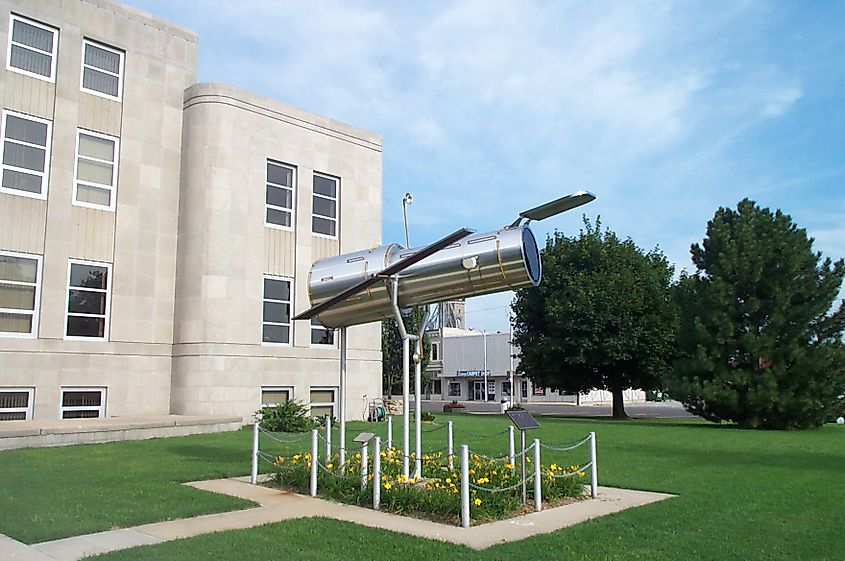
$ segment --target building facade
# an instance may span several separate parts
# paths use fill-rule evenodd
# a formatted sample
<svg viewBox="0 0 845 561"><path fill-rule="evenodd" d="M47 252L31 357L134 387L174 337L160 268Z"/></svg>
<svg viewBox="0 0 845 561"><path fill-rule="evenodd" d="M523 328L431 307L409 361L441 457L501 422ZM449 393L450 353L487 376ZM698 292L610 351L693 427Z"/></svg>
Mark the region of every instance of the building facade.
<svg viewBox="0 0 845 561"><path fill-rule="evenodd" d="M429 397L435 399L462 401L510 401L512 396L514 403L559 403L577 405L611 402L612 396L610 392L602 390L593 390L585 394L565 394L551 388L535 386L529 378L517 374L519 348L511 344L511 334L499 332L491 333L469 330L446 328L429 333L432 348L428 370L431 380L429 387ZM645 401L645 391L634 389L625 390L624 398L626 402Z"/></svg>
<svg viewBox="0 0 845 561"><path fill-rule="evenodd" d="M339 354L332 332L291 317L308 307L308 271L313 261L344 251L379 245L381 224L381 138L377 135L231 86L196 83L197 38L192 32L108 0L5 0L0 3L0 40L7 46L5 67L1 74L3 155L0 188L0 420L69 418L165 414L241 415L247 421L261 405L294 398L312 404L313 414L337 413ZM349 329L349 418L363 415L363 396L379 394L381 357L378 325Z"/></svg>

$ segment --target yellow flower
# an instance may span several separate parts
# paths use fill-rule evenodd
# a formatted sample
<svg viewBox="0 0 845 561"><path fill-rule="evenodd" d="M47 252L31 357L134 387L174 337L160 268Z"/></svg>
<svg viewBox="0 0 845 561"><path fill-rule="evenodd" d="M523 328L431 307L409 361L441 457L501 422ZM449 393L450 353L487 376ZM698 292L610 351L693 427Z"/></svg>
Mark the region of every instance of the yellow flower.
<svg viewBox="0 0 845 561"><path fill-rule="evenodd" d="M554 464L551 464L550 469L554 471L555 469L556 471L558 467L556 463L552 463Z"/></svg>
<svg viewBox="0 0 845 561"><path fill-rule="evenodd" d="M451 484L452 482L451 478L446 478L445 482L448 484Z"/></svg>
<svg viewBox="0 0 845 561"><path fill-rule="evenodd" d="M391 489L392 485L389 483L385 483L384 485L384 489L387 490Z"/></svg>
<svg viewBox="0 0 845 561"><path fill-rule="evenodd" d="M329 463L328 465L327 463L326 469L331 470L333 467L333 463Z"/></svg>
<svg viewBox="0 0 845 561"><path fill-rule="evenodd" d="M480 498L476 498L474 501L474 505L476 506L480 506L482 502Z"/></svg>

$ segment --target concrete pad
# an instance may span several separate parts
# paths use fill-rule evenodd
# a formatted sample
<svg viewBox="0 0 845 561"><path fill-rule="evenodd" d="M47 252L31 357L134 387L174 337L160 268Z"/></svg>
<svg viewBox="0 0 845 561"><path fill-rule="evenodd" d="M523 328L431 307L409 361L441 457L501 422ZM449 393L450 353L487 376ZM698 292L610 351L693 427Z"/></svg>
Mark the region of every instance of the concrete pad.
<svg viewBox="0 0 845 561"><path fill-rule="evenodd" d="M27 545L17 541L4 535L0 534L0 559L7 561L54 561L53 558Z"/></svg>
<svg viewBox="0 0 845 561"><path fill-rule="evenodd" d="M455 526L381 512L366 508L343 504L249 484L248 477L190 483L195 487L259 502L264 507L255 510L267 510L269 519L274 512L283 517L278 520L315 516L347 521L370 527L398 532L420 537L464 545L480 550L497 544L520 540L533 536L555 531L594 518L673 497L669 494L620 489L600 486L597 499L587 499L563 506L510 519L483 524L466 529ZM259 487L272 492L258 491ZM204 526L210 531L217 531L208 526ZM233 529L229 526L219 529Z"/></svg>
<svg viewBox="0 0 845 561"><path fill-rule="evenodd" d="M75 561L92 555L144 545L159 544L164 540L130 529L115 530L67 538L33 545L32 548L46 555L50 558L59 561Z"/></svg>

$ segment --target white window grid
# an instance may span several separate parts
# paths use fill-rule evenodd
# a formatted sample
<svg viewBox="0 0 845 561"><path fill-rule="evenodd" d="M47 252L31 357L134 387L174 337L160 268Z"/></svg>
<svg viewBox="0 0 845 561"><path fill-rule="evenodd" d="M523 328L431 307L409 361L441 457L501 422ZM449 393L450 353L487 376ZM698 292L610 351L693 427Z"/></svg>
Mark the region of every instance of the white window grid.
<svg viewBox="0 0 845 561"><path fill-rule="evenodd" d="M440 344L437 342L432 342L430 349L430 360L434 362L440 360Z"/></svg>
<svg viewBox="0 0 845 561"><path fill-rule="evenodd" d="M25 413L25 420L31 420L33 417L34 395L34 388L30 387L0 387L0 396L5 393L27 393L27 405L24 407L4 407L0 408L0 413Z"/></svg>
<svg viewBox="0 0 845 561"><path fill-rule="evenodd" d="M0 278L0 284L19 286L34 286L35 291L34 308L32 311L0 307L0 313L27 314L31 314L32 316L31 333L6 332L0 332L0 336L12 338L32 338L36 336L38 332L38 324L40 305L40 292L42 269L42 256L33 254L22 253L6 251L1 251L0 255L6 255L21 258L36 260L36 279L35 283L6 280Z"/></svg>
<svg viewBox="0 0 845 561"><path fill-rule="evenodd" d="M309 409L317 407L323 408L324 407L331 407L331 416L335 416L336 411L337 393L337 387L327 386L312 386L309 390ZM331 392L332 397L331 401L313 401L312 393L317 391L322 392Z"/></svg>
<svg viewBox="0 0 845 561"><path fill-rule="evenodd" d="M69 340L100 341L107 341L109 338L110 316L110 291L112 284L112 269L111 264L100 262L73 259L69 261L67 280L66 287L67 285L65 312L65 339ZM104 314L89 314L69 311L70 301L70 290L79 290L102 293L105 293L105 310ZM71 286L71 275L73 265L85 265L103 267L107 268L107 276L106 289L91 288ZM67 334L68 323L70 316L81 317L104 318L104 333L102 337L75 336Z"/></svg>
<svg viewBox="0 0 845 561"><path fill-rule="evenodd" d="M337 348L336 339L336 330L323 326L316 318L312 318L310 327L311 337L311 347ZM331 343L314 343L314 334L323 334L325 333L329 333L331 337Z"/></svg>
<svg viewBox="0 0 845 561"><path fill-rule="evenodd" d="M87 39L83 39L82 63L80 74L80 87L81 91L94 95L117 101L121 101L122 97L124 68L125 53L122 51L101 43ZM118 91L116 97L107 93L84 87L84 74L86 68L109 75L117 77L118 81ZM89 45L98 48L111 52L119 56L119 69L117 73L85 63L85 51Z"/></svg>
<svg viewBox="0 0 845 561"><path fill-rule="evenodd" d="M275 183L270 181L269 177L266 177L265 196L265 226L276 229L293 231L295 226L295 217L296 197L295 199L297 176L296 167L276 161L267 159L267 166L273 165L291 170L291 186ZM291 208L275 205L266 202L266 192L270 187L274 187L290 191L291 197ZM290 226L281 225L267 221L268 210L275 210L289 213L290 217Z"/></svg>
<svg viewBox="0 0 845 561"><path fill-rule="evenodd" d="M6 110L3 110L2 137L2 147L5 152L6 142L45 150L45 160L43 172L38 171L6 164L2 164L2 170L7 169L31 175L39 176L41 179L41 188L39 192L35 193L18 189L6 188L0 182L0 192L14 195L40 199L45 200L47 197L47 190L50 165L52 130L52 123L51 121L28 115ZM46 142L44 146L6 137L7 128L7 121L9 116L14 116L23 119L47 125L46 138Z"/></svg>
<svg viewBox="0 0 845 561"><path fill-rule="evenodd" d="M119 138L83 129L77 129L76 157L74 163L73 205L96 209L114 211L116 206L118 169L120 142ZM113 160L110 161L89 156L84 156L80 154L80 140L82 135L108 140L114 142ZM103 184L92 181L80 180L78 177L78 167L80 160L96 163L112 165L112 175L110 184ZM78 189L79 185L92 187L110 191L110 205L104 205L78 200Z"/></svg>
<svg viewBox="0 0 845 561"><path fill-rule="evenodd" d="M9 39L7 47L7 69L24 75L54 83L56 74L56 65L58 41L58 29L52 27L11 13L9 27ZM53 34L52 49L50 52L13 41L13 33L15 22L20 22L40 28ZM29 51L49 55L51 59L50 75L46 76L13 66L11 63L13 45L17 47Z"/></svg>
<svg viewBox="0 0 845 561"><path fill-rule="evenodd" d="M264 393L283 393L287 394L287 400L289 401L293 399L293 388L289 386L261 386L261 407L273 407L281 404L277 402L266 402L264 398Z"/></svg>
<svg viewBox="0 0 845 561"><path fill-rule="evenodd" d="M59 404L60 408L59 417L61 419L65 418L65 413L70 413L82 411L97 411L97 418L104 418L106 414L106 387L73 387L69 386L61 388ZM100 395L100 406L93 405L79 406L64 406L65 393L74 393L75 392L98 392Z"/></svg>
<svg viewBox="0 0 845 561"><path fill-rule="evenodd" d="M279 300L266 297L262 279L262 324L261 337L262 345L269 346L279 346L288 347L292 345L294 335L293 308L294 285L293 278L268 275L264 275L263 279L288 282L289 288L289 300ZM289 322L284 322L266 321L264 317L263 304L268 302L287 304L289 307ZM276 326L284 326L288 327L288 342L282 342L264 341L263 330L265 325Z"/></svg>
<svg viewBox="0 0 845 561"><path fill-rule="evenodd" d="M335 235L331 235L315 231L312 224L312 234L316 236L332 239L338 239L339 231L340 203L339 205L340 186L340 182L339 178L316 172L312 175L319 177L335 182L335 196L333 197L317 193L312 191L312 216L334 222ZM323 199L335 202L335 217L326 216L319 213L314 209L313 199Z"/></svg>

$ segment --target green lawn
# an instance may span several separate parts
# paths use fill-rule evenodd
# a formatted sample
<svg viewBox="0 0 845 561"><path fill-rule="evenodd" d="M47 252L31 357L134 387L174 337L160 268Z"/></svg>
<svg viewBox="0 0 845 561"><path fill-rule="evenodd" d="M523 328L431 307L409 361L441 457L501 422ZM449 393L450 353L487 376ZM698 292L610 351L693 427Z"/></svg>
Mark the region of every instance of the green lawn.
<svg viewBox="0 0 845 561"><path fill-rule="evenodd" d="M598 436L600 480L601 484L674 493L679 497L588 522L552 534L476 552L462 548L321 519L301 520L201 537L105 555L107 560L150 559L164 560L277 558L318 559L374 559L373 548L378 547L378 557L433 560L494 559L604 560L639 559L676 561L684 559L783 560L845 559L845 427L831 425L807 432L770 432L748 431L691 421L616 421L543 417L543 428L530 434L552 443L572 441L594 429ZM0 453L0 499L7 508L0 509L0 532L29 543L97 530L241 507L242 502L181 487L182 481L248 473L249 431L234 433L139 442ZM469 433L488 434L508 426L503 416L454 416L457 443L469 441L482 453L503 453L506 443L504 435L491 439L470 438ZM446 444L443 430L426 434L427 447L435 448ZM544 463L583 461L584 456L552 455L544 453ZM352 434L366 425L350 424Z"/></svg>

